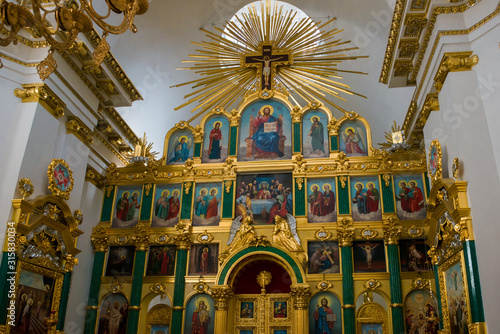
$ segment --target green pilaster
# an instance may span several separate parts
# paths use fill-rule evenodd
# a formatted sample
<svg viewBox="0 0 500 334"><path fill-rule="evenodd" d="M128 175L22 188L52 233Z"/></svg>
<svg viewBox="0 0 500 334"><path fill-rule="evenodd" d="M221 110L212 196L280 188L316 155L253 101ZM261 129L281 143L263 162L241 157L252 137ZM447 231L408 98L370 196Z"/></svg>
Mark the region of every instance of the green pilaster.
<svg viewBox="0 0 500 334"><path fill-rule="evenodd" d="M17 263L16 257L14 253L10 253L11 257L9 258L9 252L3 252L2 259L0 267L0 289L1 293L0 306L0 324L6 324L7 315L9 304L9 298L8 296L11 284L15 282L15 274ZM21 317L18 314L17 317ZM8 262L11 261L11 263Z"/></svg>
<svg viewBox="0 0 500 334"><path fill-rule="evenodd" d="M236 155L237 149L236 151L237 145L237 141L238 127L236 126L231 126L230 131L229 151L229 155L232 156Z"/></svg>
<svg viewBox="0 0 500 334"><path fill-rule="evenodd" d="M56 329L60 331L64 331L64 326L68 300L71 283L71 280L72 272L66 272L64 276L63 284L61 293L59 310L59 314L58 321Z"/></svg>
<svg viewBox="0 0 500 334"><path fill-rule="evenodd" d="M348 307L344 308L343 316L344 326L344 334L356 334L355 325L354 290L353 269L352 246L342 246L341 249L342 271L342 275L343 279L342 283L343 289L343 304Z"/></svg>
<svg viewBox="0 0 500 334"><path fill-rule="evenodd" d="M405 333L404 322L404 314L402 306L402 299L401 277L400 272L399 257L398 246L395 244L391 244L387 245L388 261L388 266L390 274L390 284L391 300L391 304L396 304L401 306L393 306L391 309L392 317L393 333Z"/></svg>
<svg viewBox="0 0 500 334"><path fill-rule="evenodd" d="M194 146L194 158L201 158L201 143L195 143Z"/></svg>
<svg viewBox="0 0 500 334"><path fill-rule="evenodd" d="M346 175L347 180L345 182L345 187L342 187L342 183L339 178L337 183L338 203L339 214L350 214L350 204L349 187L349 183L348 178Z"/></svg>
<svg viewBox="0 0 500 334"><path fill-rule="evenodd" d="M105 222L111 221L111 217L114 199L115 192L116 190L116 186L111 186L113 190L109 193L109 197L107 189L110 186L105 186L103 205L102 210L101 217L100 221Z"/></svg>
<svg viewBox="0 0 500 334"><path fill-rule="evenodd" d="M469 293L471 312L471 317L472 323L483 322L485 321L481 290L477 260L475 245L475 240L469 240L463 243L463 247L465 263L465 268L467 277L467 281Z"/></svg>
<svg viewBox="0 0 500 334"><path fill-rule="evenodd" d="M293 126L293 153L300 153L301 151L301 124L299 123L294 123Z"/></svg>
<svg viewBox="0 0 500 334"><path fill-rule="evenodd" d="M385 213L395 213L395 204L394 202L395 200L393 188L393 180L392 175L390 175L390 179L387 181L389 181L387 186L386 182L383 178L382 174L381 191L382 189L383 211Z"/></svg>
<svg viewBox="0 0 500 334"><path fill-rule="evenodd" d="M439 314L442 314L441 309L442 311L441 301L441 297L439 281L438 267L437 265L433 265L434 276L436 284L436 294L437 304L439 312ZM442 317L440 317L439 328L440 329L444 328L443 327L443 322Z"/></svg>
<svg viewBox="0 0 500 334"><path fill-rule="evenodd" d="M305 193L305 189L306 187L304 178L300 178L304 181L300 185L297 181L299 178L295 178L295 182L294 207L294 215L297 216L305 216L306 212L305 208L306 208L305 202L306 200Z"/></svg>
<svg viewBox="0 0 500 334"><path fill-rule="evenodd" d="M146 250L136 250L135 254L135 258L133 276L132 286L130 300L130 306L128 315L127 326L127 334L134 334L138 333L138 329L139 317L140 310L135 307L140 307L142 287L146 254Z"/></svg>
<svg viewBox="0 0 500 334"><path fill-rule="evenodd" d="M154 189L154 184L151 184L151 187L149 192L146 196L146 190L145 192L146 185L142 188L144 188L142 193L143 195L141 207L140 220L150 220L151 218L152 205Z"/></svg>
<svg viewBox="0 0 500 334"><path fill-rule="evenodd" d="M189 192L188 190L186 194L187 187L186 186L187 182L183 184L182 189L182 202L181 215L181 219L191 219L192 204L193 190L194 186L193 182L188 182L190 183Z"/></svg>
<svg viewBox="0 0 500 334"><path fill-rule="evenodd" d="M339 150L338 145L338 136L330 136L330 150L331 152L335 152Z"/></svg>
<svg viewBox="0 0 500 334"><path fill-rule="evenodd" d="M97 311L99 293L101 282L101 278L103 271L105 256L106 252L102 251L94 253L94 260L90 285L88 303L88 308L86 313L86 317L84 329L84 334L94 334L96 325L97 315L98 309Z"/></svg>
<svg viewBox="0 0 500 334"><path fill-rule="evenodd" d="M183 307L184 302L185 288L185 279L187 264L187 249L178 249L177 253L176 264L175 279L174 288L173 305L174 309L172 313L172 326L171 333L182 333L182 326L183 310L178 308Z"/></svg>
<svg viewBox="0 0 500 334"><path fill-rule="evenodd" d="M232 218L233 213L234 195L234 183L235 182L231 181L231 186L228 193L226 190L225 184L223 184L223 197L222 214L222 218Z"/></svg>
<svg viewBox="0 0 500 334"><path fill-rule="evenodd" d="M424 174L424 178L425 184L427 198L429 196L431 187L430 186L429 177L427 172L425 172Z"/></svg>

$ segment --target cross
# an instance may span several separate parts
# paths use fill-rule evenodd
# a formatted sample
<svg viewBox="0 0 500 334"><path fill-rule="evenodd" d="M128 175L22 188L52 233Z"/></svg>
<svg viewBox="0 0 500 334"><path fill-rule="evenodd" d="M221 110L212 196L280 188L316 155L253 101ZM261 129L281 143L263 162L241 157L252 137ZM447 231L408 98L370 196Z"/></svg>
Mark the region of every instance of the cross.
<svg viewBox="0 0 500 334"><path fill-rule="evenodd" d="M261 78L261 90L271 90L272 84L272 68L281 65L290 65L290 60L289 62L290 57L289 53L277 54L273 54L273 44L263 44L262 47L262 55L252 55L244 57L244 63L246 67L255 67L259 70Z"/></svg>

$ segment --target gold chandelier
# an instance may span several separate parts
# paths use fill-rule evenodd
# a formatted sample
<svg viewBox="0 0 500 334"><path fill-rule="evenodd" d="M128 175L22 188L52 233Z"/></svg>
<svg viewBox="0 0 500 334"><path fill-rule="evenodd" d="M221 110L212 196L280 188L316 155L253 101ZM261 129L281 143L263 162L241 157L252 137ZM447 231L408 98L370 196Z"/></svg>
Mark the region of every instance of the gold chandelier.
<svg viewBox="0 0 500 334"><path fill-rule="evenodd" d="M149 6L148 0L104 0L107 7L103 16L93 6L93 0L0 0L0 31L4 34L0 38L0 46L6 46L17 43L19 32L23 29L32 31L38 36L46 40L50 47L48 56L36 68L43 81L56 69L57 65L52 55L56 51L63 52L71 48L79 33L85 33L92 30L94 23L103 30L101 41L95 49L93 56L95 65L100 66L110 48L106 40L108 34L121 34L129 29L136 33L137 29L133 23L135 15L145 14ZM124 17L119 25L111 25L105 21L111 18L112 12Z"/></svg>

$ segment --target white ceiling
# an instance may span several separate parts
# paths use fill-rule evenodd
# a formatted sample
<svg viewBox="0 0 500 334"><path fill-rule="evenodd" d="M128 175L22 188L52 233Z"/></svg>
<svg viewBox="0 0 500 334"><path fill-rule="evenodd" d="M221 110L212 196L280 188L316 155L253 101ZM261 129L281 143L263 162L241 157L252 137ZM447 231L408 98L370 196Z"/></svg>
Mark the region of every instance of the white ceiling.
<svg viewBox="0 0 500 334"><path fill-rule="evenodd" d="M198 78L193 72L176 70L190 54L194 54L197 47L190 42L208 40L199 28L204 28L213 32L213 25L221 27L224 21L229 20L239 9L252 1L246 0L158 0L150 2L150 7L147 13L134 19L138 30L137 34L127 33L110 40L113 53L144 98L144 101L135 102L131 108L118 108L122 116L140 137L146 131L149 141L154 141L156 151L163 152L163 144L166 133L175 123L192 117L190 111L194 106L188 106L176 112L174 108L183 103L183 96L192 91L190 87L170 88L170 86ZM343 63L342 68L366 72L370 75L359 75L345 74L344 79L353 91L365 95L367 99L354 96L348 98L348 102L338 101L341 107L348 110L353 110L367 119L372 128L372 139L374 144L384 141L384 132L389 130L394 120L401 125L413 92L414 88L390 88L378 82L390 27L394 5L394 1L388 0L290 0L289 3L301 9L314 20L324 22L333 17L338 18L329 28L345 29L339 36L344 40L351 40L359 49L356 53L370 57ZM341 115L339 111L331 109L338 119ZM191 124L198 124L199 118Z"/></svg>

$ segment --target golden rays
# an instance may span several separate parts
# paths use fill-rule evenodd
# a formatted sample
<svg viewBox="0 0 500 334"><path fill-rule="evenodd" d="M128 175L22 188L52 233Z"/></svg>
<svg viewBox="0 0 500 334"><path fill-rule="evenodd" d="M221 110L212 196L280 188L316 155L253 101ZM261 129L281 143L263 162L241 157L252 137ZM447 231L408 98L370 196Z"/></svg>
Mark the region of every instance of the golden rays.
<svg viewBox="0 0 500 334"><path fill-rule="evenodd" d="M341 72L347 73L366 74L356 71L343 70L337 67L343 60L353 60L367 56L351 56L346 53L358 48L346 46L351 41L343 41L336 35L343 30L326 28L335 18L325 23L315 22L309 18L296 19L298 12L294 10L284 10L282 5L268 0L260 2L260 13L255 5L249 5L249 12L236 16L236 21L226 22L223 29L214 27L219 34L202 29L209 41L194 44L201 47L195 55L189 55L191 60L182 61L193 65L182 69L195 70L202 78L173 86L178 87L192 84L193 92L185 96L186 102L174 109L178 110L192 104L197 104L192 111L197 113L192 120L215 107L228 108L237 101L239 106L248 93L271 90L277 91L291 98L294 103L299 104L298 99L309 103L313 101L321 101L334 107L344 113L348 112L332 101L334 97L346 102L345 96L353 95L363 96L350 90L349 86L339 81Z"/></svg>

